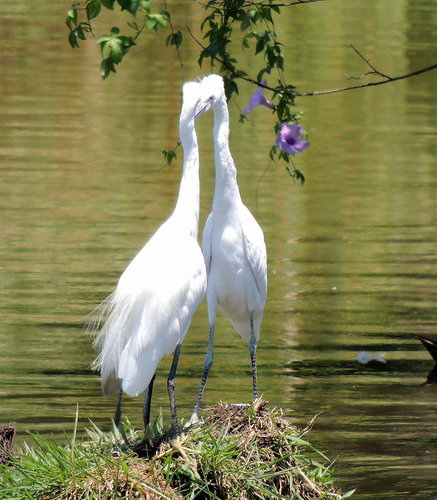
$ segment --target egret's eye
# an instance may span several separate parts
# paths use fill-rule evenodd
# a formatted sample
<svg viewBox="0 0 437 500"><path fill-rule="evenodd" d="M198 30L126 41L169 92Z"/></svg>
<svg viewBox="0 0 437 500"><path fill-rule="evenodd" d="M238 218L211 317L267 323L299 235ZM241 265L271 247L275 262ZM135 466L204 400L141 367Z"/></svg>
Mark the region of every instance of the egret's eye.
<svg viewBox="0 0 437 500"><path fill-rule="evenodd" d="M213 101L214 100L214 96L212 94L209 98L209 101Z"/></svg>

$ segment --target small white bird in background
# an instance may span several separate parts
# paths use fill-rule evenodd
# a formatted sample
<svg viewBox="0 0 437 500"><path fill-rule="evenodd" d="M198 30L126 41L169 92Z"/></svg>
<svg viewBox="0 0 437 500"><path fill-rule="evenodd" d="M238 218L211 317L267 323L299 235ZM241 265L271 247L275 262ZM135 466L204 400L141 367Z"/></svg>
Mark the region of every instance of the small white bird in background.
<svg viewBox="0 0 437 500"><path fill-rule="evenodd" d="M108 395L120 391L120 397L115 420L117 426L121 418L121 391L136 396L146 390L143 417L146 431L150 418L150 410L153 384L157 367L163 357L175 352L167 382L174 435L179 434L174 393L176 372L181 346L193 316L206 291L206 270L203 256L197 240L199 213L199 157L197 139L194 125L195 119L209 109L211 100L202 101L200 82L188 82L183 87L183 101L179 125L180 137L184 152L183 170L177 202L172 215L165 221L128 266L120 278L116 290L102 305L104 312L108 312L108 317L95 341L100 353L92 367L101 370L103 394Z"/></svg>
<svg viewBox="0 0 437 500"><path fill-rule="evenodd" d="M216 310L220 309L231 321L238 334L247 341L251 359L253 386L253 400L257 399L256 345L260 335L260 329L267 291L267 273L266 252L263 231L251 213L242 201L237 182L237 172L229 148L229 116L222 76L210 75L201 80L202 93L209 97L214 114L215 186L212 211L207 220L203 235L202 251L204 255L208 277L207 294L209 325L209 341L200 388L190 422L198 421L198 414L208 374L213 361L213 346Z"/></svg>
<svg viewBox="0 0 437 500"><path fill-rule="evenodd" d="M370 362L371 361L377 361L383 363L387 363L387 362L384 358L387 352L370 353L366 351L362 351L360 352L359 352L356 358L358 362L362 364L366 364Z"/></svg>

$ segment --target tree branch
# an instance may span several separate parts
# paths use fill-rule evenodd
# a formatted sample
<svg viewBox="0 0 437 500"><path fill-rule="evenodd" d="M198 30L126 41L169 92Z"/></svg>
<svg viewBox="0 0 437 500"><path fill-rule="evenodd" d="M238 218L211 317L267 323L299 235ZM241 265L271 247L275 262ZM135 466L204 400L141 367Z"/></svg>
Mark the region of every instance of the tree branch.
<svg viewBox="0 0 437 500"><path fill-rule="evenodd" d="M177 54L178 59L180 64L181 69L185 68L184 67L184 66L181 54L179 48L180 47L176 44L175 46ZM170 16L168 20L172 35L175 35L175 32L174 27L172 21ZM168 11L167 0L164 0L164 6L166 11Z"/></svg>
<svg viewBox="0 0 437 500"><path fill-rule="evenodd" d="M430 66L402 75L395 77L386 77L386 79L375 82L371 82L364 84L353 86L321 91L307 92L302 93L298 92L292 94L300 97L311 96L324 95L353 90L390 83L422 74L423 73L436 69L437 69L437 64L435 64ZM269 88L270 91L275 89Z"/></svg>
<svg viewBox="0 0 437 500"><path fill-rule="evenodd" d="M295 0L295 1L284 3L266 3L260 2L262 3L252 2L247 2L247 5L254 5L262 7L285 7L298 5L303 4L313 3L318 2L325 1L327 0Z"/></svg>
<svg viewBox="0 0 437 500"><path fill-rule="evenodd" d="M422 74L432 70L437 69L437 64L432 65L406 74L395 77L390 77L376 70L364 56L354 47L351 44L350 46L373 70L374 74L378 74L386 79L359 85L321 91L305 92L288 92L262 84L262 83L248 77L239 75L238 77L253 84L271 91L278 94L287 95L294 97L300 97L324 95L353 90L390 83ZM196 38L189 27L188 25L187 29L190 35L197 44L203 49L205 49L204 45ZM227 62L216 56L210 56L225 67Z"/></svg>
<svg viewBox="0 0 437 500"><path fill-rule="evenodd" d="M355 79L357 80L369 75L378 75L390 80L393 78L381 72L374 67L370 62L370 60L365 57L361 53L358 49L357 49L351 44L352 45L348 45L345 47L351 48L363 61L370 67L372 71L368 71L368 72L358 77L354 77L348 76L349 79Z"/></svg>

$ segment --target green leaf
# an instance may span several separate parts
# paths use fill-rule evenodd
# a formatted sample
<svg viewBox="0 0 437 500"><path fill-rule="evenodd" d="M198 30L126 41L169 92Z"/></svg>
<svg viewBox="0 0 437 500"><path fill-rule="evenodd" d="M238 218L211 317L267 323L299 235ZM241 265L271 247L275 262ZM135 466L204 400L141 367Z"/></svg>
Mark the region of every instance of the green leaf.
<svg viewBox="0 0 437 500"><path fill-rule="evenodd" d="M73 30L74 20L73 22L72 18L67 16L66 19L66 24L67 26L70 30L71 31Z"/></svg>
<svg viewBox="0 0 437 500"><path fill-rule="evenodd" d="M114 6L115 0L100 0L100 3L105 7L110 10L113 10Z"/></svg>
<svg viewBox="0 0 437 500"><path fill-rule="evenodd" d="M252 8L248 10L248 15L255 23L259 16L258 11L254 8Z"/></svg>
<svg viewBox="0 0 437 500"><path fill-rule="evenodd" d="M131 12L135 15L137 7L136 2L132 2L129 0L117 0L117 2L122 10L128 10L130 13L133 9L133 12Z"/></svg>
<svg viewBox="0 0 437 500"><path fill-rule="evenodd" d="M166 42L167 46L172 45L176 45L174 46L179 47L181 44L183 40L183 36L181 32L179 31L178 31L171 34L167 37Z"/></svg>
<svg viewBox="0 0 437 500"><path fill-rule="evenodd" d="M156 32L160 25L163 28L167 27L169 17L168 19L164 10L162 14L148 14L146 22L146 28L150 30L155 30Z"/></svg>
<svg viewBox="0 0 437 500"><path fill-rule="evenodd" d="M265 20L271 23L273 23L273 20L271 15L271 11L269 6L265 6L260 8L260 13L261 15L264 19Z"/></svg>
<svg viewBox="0 0 437 500"><path fill-rule="evenodd" d="M93 0L89 3L88 3L86 7L88 20L92 20L98 16L101 10L101 5L99 0Z"/></svg>
<svg viewBox="0 0 437 500"><path fill-rule="evenodd" d="M105 58L108 54L109 56L108 43L104 42L103 42L101 44L100 42L101 56L103 58Z"/></svg>
<svg viewBox="0 0 437 500"><path fill-rule="evenodd" d="M156 24L156 20L150 15L149 15L146 21L145 25L148 30L156 29L155 28Z"/></svg>
<svg viewBox="0 0 437 500"><path fill-rule="evenodd" d="M260 82L262 81L265 73L270 74L271 72L271 68L269 67L265 67L267 68L263 68L258 74L257 77L257 81Z"/></svg>
<svg viewBox="0 0 437 500"><path fill-rule="evenodd" d="M77 37L81 39L82 40L86 40L86 36L84 31L82 25L79 25L75 30L76 34L77 32Z"/></svg>
<svg viewBox="0 0 437 500"><path fill-rule="evenodd" d="M124 53L121 41L118 39L114 39L107 43L108 49L109 47L110 56L112 60L115 64L117 64L122 60Z"/></svg>
<svg viewBox="0 0 437 500"><path fill-rule="evenodd" d="M303 186L305 183L305 177L302 172L296 169L295 168L293 175L293 176L296 180L300 181L301 185Z"/></svg>
<svg viewBox="0 0 437 500"><path fill-rule="evenodd" d="M72 48L79 48L79 44L77 38L76 32L77 31L73 30L69 33L68 40Z"/></svg>
<svg viewBox="0 0 437 500"><path fill-rule="evenodd" d="M116 70L113 62L110 57L107 58L102 60L100 66L100 74L103 80L104 80L108 77L111 72L116 72Z"/></svg>
<svg viewBox="0 0 437 500"><path fill-rule="evenodd" d="M129 22L127 23L128 25L129 26L134 30L138 32L140 31L140 29L137 23L135 21L133 22Z"/></svg>
<svg viewBox="0 0 437 500"><path fill-rule="evenodd" d="M228 100L231 98L234 93L238 94L239 90L237 85L234 80L225 77L224 80L225 93Z"/></svg>
<svg viewBox="0 0 437 500"><path fill-rule="evenodd" d="M150 5L150 0L137 0L138 2L139 8L140 8L146 12L146 13L150 13L151 8Z"/></svg>
<svg viewBox="0 0 437 500"><path fill-rule="evenodd" d="M161 14L151 14L149 15L149 19L151 18L155 20L155 26L157 24L164 28L167 27L167 19Z"/></svg>
<svg viewBox="0 0 437 500"><path fill-rule="evenodd" d="M214 19L214 14L210 14L212 15L207 16L202 22L200 26L201 30L202 31L203 31L205 24L210 21Z"/></svg>
<svg viewBox="0 0 437 500"><path fill-rule="evenodd" d="M265 43L264 38L260 37L257 42L256 47L255 54L257 54L263 51L265 46Z"/></svg>
<svg viewBox="0 0 437 500"><path fill-rule="evenodd" d="M72 30L68 36L68 40L72 48L79 48L79 43L78 39L85 40L86 40L86 36L83 28L81 24L79 26Z"/></svg>
<svg viewBox="0 0 437 500"><path fill-rule="evenodd" d="M107 35L101 35L96 41L97 44L103 44L103 43L111 40L113 38Z"/></svg>
<svg viewBox="0 0 437 500"><path fill-rule="evenodd" d="M241 22L240 29L241 31L245 31L249 29L251 26L252 22L251 18L247 15L244 15Z"/></svg>
<svg viewBox="0 0 437 500"><path fill-rule="evenodd" d="M175 159L176 157L176 152L173 150L162 150L162 152L166 160L168 166L170 166L174 158Z"/></svg>
<svg viewBox="0 0 437 500"><path fill-rule="evenodd" d="M69 10L67 14L77 25L78 15L78 14L76 6L78 4L74 4L70 10Z"/></svg>
<svg viewBox="0 0 437 500"><path fill-rule="evenodd" d="M288 153L284 152L285 151L280 151L278 157L278 159L282 159L287 163L291 162L290 161ZM292 175L288 167L286 167L288 172Z"/></svg>
<svg viewBox="0 0 437 500"><path fill-rule="evenodd" d="M249 48L249 43L252 38L259 39L259 35L256 33L252 32L247 34L243 37L242 44L242 46L245 48Z"/></svg>
<svg viewBox="0 0 437 500"><path fill-rule="evenodd" d="M136 45L134 40L130 37L126 36L122 36L118 37L126 51L132 46Z"/></svg>
<svg viewBox="0 0 437 500"><path fill-rule="evenodd" d="M66 23L67 25L70 29L71 31L73 24L77 26L78 22L78 13L76 8L74 7L76 6L72 6L72 8L67 12Z"/></svg>

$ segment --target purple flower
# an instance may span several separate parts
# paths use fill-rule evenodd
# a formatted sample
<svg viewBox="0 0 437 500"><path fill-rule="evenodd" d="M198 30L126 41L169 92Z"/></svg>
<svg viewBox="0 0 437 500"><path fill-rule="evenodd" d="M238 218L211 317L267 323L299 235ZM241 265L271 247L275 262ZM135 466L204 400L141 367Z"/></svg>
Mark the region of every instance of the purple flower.
<svg viewBox="0 0 437 500"><path fill-rule="evenodd" d="M302 128L299 124L295 123L291 125L285 122L281 124L276 140L276 146L283 151L292 154L298 154L302 152L311 144L307 141L299 138L304 132Z"/></svg>
<svg viewBox="0 0 437 500"><path fill-rule="evenodd" d="M243 111L246 114L250 113L255 106L258 105L263 105L271 109L274 109L275 107L273 104L264 97L263 93L265 89L264 88L259 86L258 90L254 92L254 93L251 97L249 104ZM262 83L262 85L266 85L267 81L266 83L265 79Z"/></svg>

